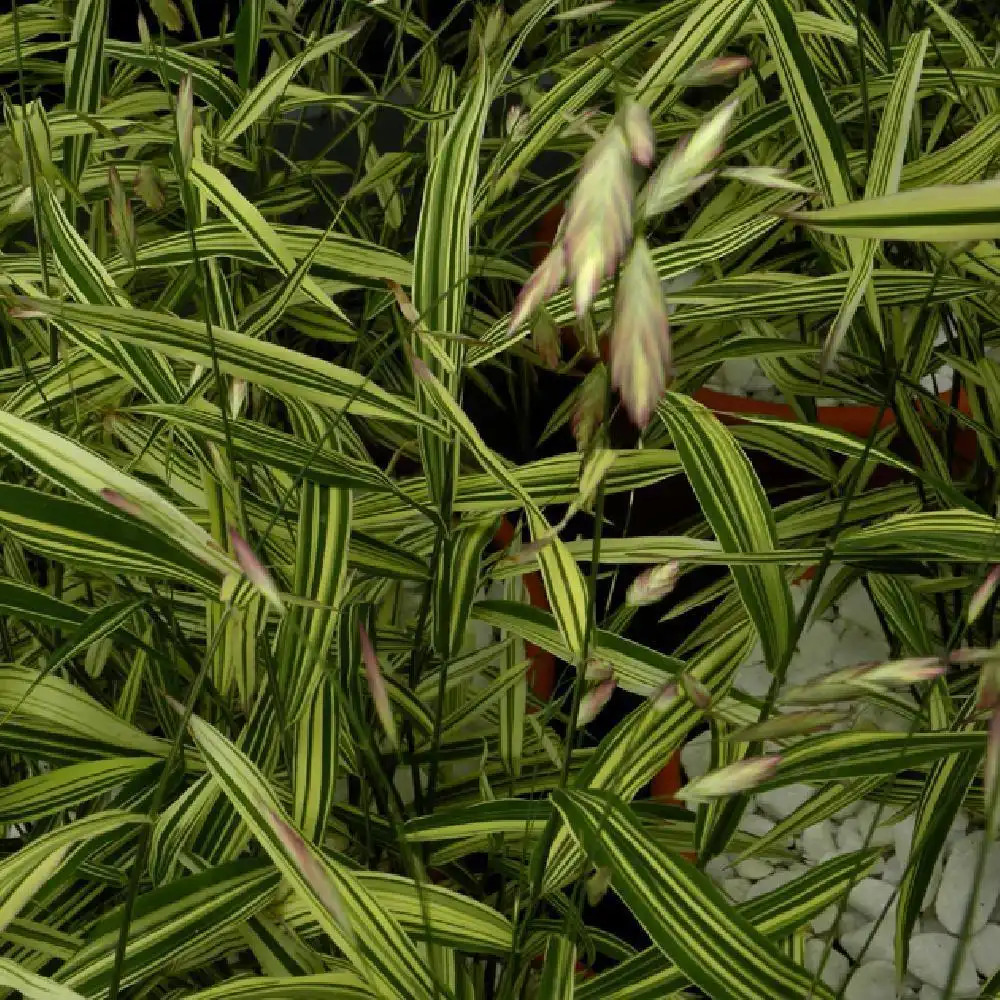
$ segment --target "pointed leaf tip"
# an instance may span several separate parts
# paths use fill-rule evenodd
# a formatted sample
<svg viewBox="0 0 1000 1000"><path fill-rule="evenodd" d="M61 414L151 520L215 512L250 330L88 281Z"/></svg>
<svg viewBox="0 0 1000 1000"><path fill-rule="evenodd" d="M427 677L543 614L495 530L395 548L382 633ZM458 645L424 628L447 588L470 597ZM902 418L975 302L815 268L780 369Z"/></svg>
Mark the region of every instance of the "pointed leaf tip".
<svg viewBox="0 0 1000 1000"><path fill-rule="evenodd" d="M381 724L391 746L395 749L398 745L395 723L386 686L374 647L363 624L359 623L359 635L363 662L370 695Z"/></svg>
<svg viewBox="0 0 1000 1000"><path fill-rule="evenodd" d="M967 623L971 625L978 619L995 592L1000 581L1000 564L992 568L983 582L977 589L970 600L967 612Z"/></svg>
<svg viewBox="0 0 1000 1000"><path fill-rule="evenodd" d="M142 509L136 502L127 498L123 495L115 490L107 487L101 489L100 494L105 501L122 511L138 518L142 516Z"/></svg>
<svg viewBox="0 0 1000 1000"><path fill-rule="evenodd" d="M235 527L229 526L229 536L238 565L246 576L269 602L279 610L283 610L283 603L278 589L269 573L248 544Z"/></svg>

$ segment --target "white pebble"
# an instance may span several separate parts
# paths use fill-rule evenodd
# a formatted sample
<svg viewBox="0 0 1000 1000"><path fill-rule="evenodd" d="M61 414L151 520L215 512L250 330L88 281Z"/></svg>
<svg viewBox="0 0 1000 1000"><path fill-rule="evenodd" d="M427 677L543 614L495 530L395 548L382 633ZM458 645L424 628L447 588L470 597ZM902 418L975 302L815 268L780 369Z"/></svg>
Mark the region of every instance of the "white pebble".
<svg viewBox="0 0 1000 1000"><path fill-rule="evenodd" d="M1000 968L1000 926L993 924L988 924L974 936L971 942L971 951L974 962L979 973L988 978L993 976Z"/></svg>
<svg viewBox="0 0 1000 1000"><path fill-rule="evenodd" d="M959 841L966 832L968 828L969 820L968 814L963 810L959 809L956 813L945 839L945 844L950 846Z"/></svg>
<svg viewBox="0 0 1000 1000"><path fill-rule="evenodd" d="M711 734L707 731L699 734L683 746L680 753L681 763L689 780L693 780L702 776L708 772L711 766Z"/></svg>
<svg viewBox="0 0 1000 1000"><path fill-rule="evenodd" d="M851 889L849 896L849 905L855 909L873 920L877 919L885 910L890 909L894 896L894 887L890 884L871 878L864 878ZM891 919L891 909L887 919Z"/></svg>
<svg viewBox="0 0 1000 1000"><path fill-rule="evenodd" d="M841 938L846 935L849 934L870 923L866 918L854 911L848 909L842 914L838 924L838 934Z"/></svg>
<svg viewBox="0 0 1000 1000"><path fill-rule="evenodd" d="M957 939L948 935L935 933L922 933L911 938L907 969L923 982L942 989L946 986L949 974L950 966L959 943ZM955 982L955 996L974 995L978 990L978 980L975 965L967 949Z"/></svg>
<svg viewBox="0 0 1000 1000"><path fill-rule="evenodd" d="M775 871L772 865L758 858L749 858L736 865L736 872L741 878L753 881L757 881L770 875Z"/></svg>
<svg viewBox="0 0 1000 1000"><path fill-rule="evenodd" d="M873 661L884 661L888 655L888 646L884 639L875 636L856 628L848 627L842 634L833 656L832 662L835 667L843 667Z"/></svg>
<svg viewBox="0 0 1000 1000"><path fill-rule="evenodd" d="M742 902L746 897L751 887L751 883L748 880L741 878L726 879L722 884L722 887L729 897L735 902Z"/></svg>
<svg viewBox="0 0 1000 1000"><path fill-rule="evenodd" d="M955 844L947 861L936 898L936 913L941 922L953 934L957 934L961 928L966 909L972 897L978 857L983 839L982 831L964 837ZM986 924L990 914L1000 897L1000 849L991 843L988 849L985 866L979 883L975 910L971 919L971 933L976 933Z"/></svg>
<svg viewBox="0 0 1000 1000"><path fill-rule="evenodd" d="M740 394L745 394L745 389L754 377L757 371L757 365L753 358L747 357L738 357L725 360L719 370L723 380L730 390Z"/></svg>
<svg viewBox="0 0 1000 1000"><path fill-rule="evenodd" d="M814 790L811 786L803 784L794 784L777 788L760 793L757 798L758 805L761 810L779 821L785 819L813 796Z"/></svg>
<svg viewBox="0 0 1000 1000"><path fill-rule="evenodd" d="M757 813L745 812L742 816L739 823L739 829L744 832L752 836L761 837L770 832L775 826L774 822L763 816Z"/></svg>
<svg viewBox="0 0 1000 1000"><path fill-rule="evenodd" d="M813 623L801 638L795 655L790 662L786 677L787 683L794 686L806 684L829 670L828 664L832 661L834 651L838 643L838 636L830 623L821 620Z"/></svg>
<svg viewBox="0 0 1000 1000"><path fill-rule="evenodd" d="M892 961L894 957L894 925L888 920L884 920L879 926L862 956L862 952L875 926L875 922L871 921L840 937L840 944L844 951L856 961L860 958L862 964L874 961Z"/></svg>
<svg viewBox="0 0 1000 1000"><path fill-rule="evenodd" d="M769 690L771 679L771 675L763 663L751 662L740 667L735 680L735 686L749 695L756 698L764 698Z"/></svg>
<svg viewBox="0 0 1000 1000"><path fill-rule="evenodd" d="M929 984L925 984L921 986L918 996L918 1000L942 1000L944 995L943 991Z"/></svg>
<svg viewBox="0 0 1000 1000"><path fill-rule="evenodd" d="M747 900L753 899L779 888L795 879L801 873L793 870L780 870L753 884L747 896Z"/></svg>
<svg viewBox="0 0 1000 1000"><path fill-rule="evenodd" d="M869 846L889 846L894 844L894 834L892 825L884 825L891 814L890 810L884 807L880 809L877 803L866 803L858 813L857 820L859 829L863 842L867 840Z"/></svg>
<svg viewBox="0 0 1000 1000"><path fill-rule="evenodd" d="M810 973L815 973L826 954L823 970L820 977L825 984L833 989L839 989L849 973L849 963L846 957L834 949L827 951L825 942L814 937L806 942L804 952L804 966Z"/></svg>
<svg viewBox="0 0 1000 1000"><path fill-rule="evenodd" d="M888 1000L895 995L896 988L895 967L891 961L874 961L863 966L850 978L844 992L844 1000Z"/></svg>
<svg viewBox="0 0 1000 1000"><path fill-rule="evenodd" d="M837 602L836 606L839 617L864 630L877 635L881 635L881 625L870 598L861 583L855 583L847 589Z"/></svg>
<svg viewBox="0 0 1000 1000"><path fill-rule="evenodd" d="M947 930L933 914L922 915L921 920L924 933L935 933L948 934Z"/></svg>
<svg viewBox="0 0 1000 1000"><path fill-rule="evenodd" d="M864 804L863 800L856 800L836 811L832 816L833 820L840 822L858 813Z"/></svg>
<svg viewBox="0 0 1000 1000"><path fill-rule="evenodd" d="M858 850L862 847L862 838L860 832L854 819L853 818L846 821L840 828L837 833L836 838L837 846L840 853Z"/></svg>
<svg viewBox="0 0 1000 1000"><path fill-rule="evenodd" d="M898 885L902 878L904 867L900 862L898 856L894 855L885 865L884 869L881 876L884 881L894 885Z"/></svg>
<svg viewBox="0 0 1000 1000"><path fill-rule="evenodd" d="M815 862L835 849L835 844L832 831L832 825L828 822L823 822L806 828L801 834L801 847L806 859Z"/></svg>
<svg viewBox="0 0 1000 1000"><path fill-rule="evenodd" d="M717 855L709 860L706 864L704 871L712 880L718 883L731 876L731 863L729 859L723 855Z"/></svg>
<svg viewBox="0 0 1000 1000"><path fill-rule="evenodd" d="M819 935L825 934L832 929L836 921L838 908L836 904L830 904L811 919L810 924L812 931Z"/></svg>
<svg viewBox="0 0 1000 1000"><path fill-rule="evenodd" d="M904 867L908 860L911 849L915 819L913 815L909 815L898 822L892 827L896 851L896 856Z"/></svg>

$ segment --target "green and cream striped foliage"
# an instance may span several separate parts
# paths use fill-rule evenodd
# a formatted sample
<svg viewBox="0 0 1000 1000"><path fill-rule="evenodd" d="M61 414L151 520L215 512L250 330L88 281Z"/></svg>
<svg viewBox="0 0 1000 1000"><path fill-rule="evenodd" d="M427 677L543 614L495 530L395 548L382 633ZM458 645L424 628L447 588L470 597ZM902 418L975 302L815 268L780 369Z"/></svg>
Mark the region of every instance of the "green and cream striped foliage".
<svg viewBox="0 0 1000 1000"><path fill-rule="evenodd" d="M108 0L36 0L0 13L0 989L27 998L458 1000L830 997L800 959L808 925L878 864L878 848L836 856L748 903L732 904L703 872L712 854L784 858L786 840L863 798L913 815L914 843L893 914L897 972L956 814L994 823L997 507L1000 186L994 178L1000 105L992 23L971 5L837 0L701 0L457 5L430 19L429 4L243 1L216 10L190 0L154 0L131 41ZM753 699L732 685L755 645L778 683L808 623L856 580L870 592L896 663L933 665L907 685L846 684L849 707L825 705L833 684ZM761 790L806 783L815 794L762 837L738 829L743 800L715 776L709 804L650 801L643 791L699 726L710 730L715 770L766 754ZM721 364L756 362L785 408L702 392ZM841 723L867 706L894 709L910 731L876 731ZM584 902L593 872L636 927ZM794 698L823 699L804 719L837 722L816 735L797 732ZM810 568L819 578L804 609L791 586ZM933 375L953 369L956 389L938 394Z"/></svg>

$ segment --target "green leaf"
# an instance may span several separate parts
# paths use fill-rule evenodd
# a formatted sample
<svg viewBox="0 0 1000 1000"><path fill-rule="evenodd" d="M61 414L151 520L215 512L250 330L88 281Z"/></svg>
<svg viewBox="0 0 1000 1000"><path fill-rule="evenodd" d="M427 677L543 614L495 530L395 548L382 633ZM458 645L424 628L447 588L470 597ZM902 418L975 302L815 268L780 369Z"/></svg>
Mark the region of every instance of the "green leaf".
<svg viewBox="0 0 1000 1000"><path fill-rule="evenodd" d="M430 998L433 991L432 979L413 942L390 913L378 904L350 870L325 856L299 837L289 824L279 800L258 768L216 729L194 715L189 725L212 775L286 881L304 901L313 918L376 990L399 998ZM330 908L331 890L344 910L345 927ZM280 830L293 831L285 836Z"/></svg>
<svg viewBox="0 0 1000 1000"><path fill-rule="evenodd" d="M877 198L810 212L791 212L788 217L810 228L851 237L941 243L1000 238L1000 182L991 180L977 183L919 188Z"/></svg>
<svg viewBox="0 0 1000 1000"><path fill-rule="evenodd" d="M985 733L979 732L920 731L912 733L845 731L817 736L804 740L785 750L774 777L759 786L763 789L799 782L828 781L876 775L887 775L932 764L942 758L971 751L980 752L985 745Z"/></svg>
<svg viewBox="0 0 1000 1000"><path fill-rule="evenodd" d="M605 630L594 629L591 649L595 658L611 667L619 684L623 689L647 696L660 689L684 670L684 663L680 660ZM564 660L571 659L572 653L552 614L524 603L495 600L477 602L472 609L472 617L513 633Z"/></svg>
<svg viewBox="0 0 1000 1000"><path fill-rule="evenodd" d="M22 823L32 821L64 811L104 794L124 783L133 776L159 762L159 758L141 757L123 757L83 763L60 768L12 784L0 791L0 821L8 823Z"/></svg>
<svg viewBox="0 0 1000 1000"><path fill-rule="evenodd" d="M28 970L9 959L0 958L0 986L13 990L27 1000L85 1000L80 994L53 981Z"/></svg>
<svg viewBox="0 0 1000 1000"><path fill-rule="evenodd" d="M256 206L249 201L220 170L200 160L196 160L191 163L190 177L201 193L211 201L233 225L237 227L265 257L270 264L278 269L287 278L295 272L296 261L279 234L269 224ZM307 276L302 279L302 288L321 306L326 308L346 322L346 317L314 280Z"/></svg>
<svg viewBox="0 0 1000 1000"><path fill-rule="evenodd" d="M306 46L296 55L281 63L258 83L226 118L215 139L221 145L231 143L264 115L284 92L291 81L306 65L331 53L356 34L359 25L328 35ZM262 11L247 15L248 26L244 37L250 54L241 57L243 65L249 66L249 60L256 55L256 42L259 36ZM262 7L257 0L249 0L243 6ZM256 26L256 37L251 33ZM239 34L240 25L238 20L237 30Z"/></svg>
<svg viewBox="0 0 1000 1000"><path fill-rule="evenodd" d="M657 412L667 429L684 465L686 474L706 518L724 550L735 552L769 551L777 548L777 533L772 511L754 470L732 436L707 409L676 393L668 392ZM759 633L768 667L773 671L784 660L791 638L793 612L788 584L780 567L770 565L734 566L730 570L743 602Z"/></svg>
<svg viewBox="0 0 1000 1000"><path fill-rule="evenodd" d="M439 148L435 150L424 187L414 250L413 305L421 323L431 334L464 334L472 215L472 202L480 159L480 146L493 90L485 63L479 62L472 85L454 115ZM458 448L422 430L420 438L425 470L435 504L445 511L450 508L458 467ZM415 338L418 355L443 382L445 389L454 396L459 379L435 357L423 338ZM459 340L450 339L443 344L452 369L459 370L463 353ZM417 381L417 398L425 412L434 402L425 399L421 381Z"/></svg>
<svg viewBox="0 0 1000 1000"><path fill-rule="evenodd" d="M234 42L238 83L241 90L248 90L250 79L256 64L264 17L264 0L242 0L236 23Z"/></svg>
<svg viewBox="0 0 1000 1000"><path fill-rule="evenodd" d="M880 121L865 188L866 200L898 192L907 139L909 135L917 89L930 33L925 30L910 37L900 63ZM851 279L843 302L832 324L824 349L824 359L828 364L836 355L843 337L850 326L859 301L868 288L876 251L879 245L879 240L866 240L856 249ZM881 336L881 322L873 295L869 302L869 319Z"/></svg>
<svg viewBox="0 0 1000 1000"><path fill-rule="evenodd" d="M89 116L96 113L100 105L108 8L107 0L82 0L76 7L64 71L65 101L67 108ZM88 134L66 138L63 156L63 171L71 184L76 184L88 157L92 137Z"/></svg>
<svg viewBox="0 0 1000 1000"><path fill-rule="evenodd" d="M806 925L809 920L830 905L836 905L851 886L868 872L880 858L880 851L874 849L845 854L819 864L785 885L737 906L738 913L755 926L759 932L775 939ZM683 989L689 982L683 971L668 961L658 948L652 947L600 975L582 982L577 990L577 1000L658 1000L675 990Z"/></svg>
<svg viewBox="0 0 1000 1000"><path fill-rule="evenodd" d="M479 581L480 561L483 550L494 534L497 519L491 518L469 523L464 523L443 542L431 594L434 625L434 644L441 659L450 660L459 655L463 645L470 612Z"/></svg>
<svg viewBox="0 0 1000 1000"><path fill-rule="evenodd" d="M324 407L349 406L352 414L361 417L434 426L433 421L423 415L408 400L385 391L357 372L306 354L230 331L215 328L213 335L221 372ZM116 309L32 300L32 304L52 316L57 324L61 318L103 331L116 339L148 345L166 356L206 366L212 365L212 353L205 341L205 323L151 311L135 310L126 313Z"/></svg>
<svg viewBox="0 0 1000 1000"><path fill-rule="evenodd" d="M549 940L545 953L542 973L537 995L538 1000L572 1000L574 993L574 983L576 960L576 946L572 940L561 935L553 935Z"/></svg>
<svg viewBox="0 0 1000 1000"><path fill-rule="evenodd" d="M274 870L256 860L245 859L176 881L138 896L131 922L121 982L123 986L140 983L159 972L182 965L187 954L196 954L216 941L225 941L228 930L265 907L272 899L281 879ZM96 921L90 929L86 946L60 967L54 976L58 981L89 996L106 996L111 979L122 914L118 908Z"/></svg>
<svg viewBox="0 0 1000 1000"><path fill-rule="evenodd" d="M604 792L556 791L552 799L568 827L594 861L612 869L612 885L663 954L673 961L689 980L710 996L752 1000L765 996L831 998L831 992L821 983L813 983L811 974L793 963L723 896L707 876L676 855L658 847L640 825L631 810L613 796Z"/></svg>
<svg viewBox="0 0 1000 1000"><path fill-rule="evenodd" d="M104 575L120 574L157 577L184 581L207 593L218 593L220 576L158 532L150 529L134 518L25 487L0 485L0 523L29 549L69 565L87 566Z"/></svg>
<svg viewBox="0 0 1000 1000"><path fill-rule="evenodd" d="M796 28L791 9L785 0L765 0L757 6L757 12L764 24L768 38L770 51L776 62L785 98L791 107L818 186L828 204L839 205L849 200L849 173L841 128L836 122L813 60L808 53Z"/></svg>

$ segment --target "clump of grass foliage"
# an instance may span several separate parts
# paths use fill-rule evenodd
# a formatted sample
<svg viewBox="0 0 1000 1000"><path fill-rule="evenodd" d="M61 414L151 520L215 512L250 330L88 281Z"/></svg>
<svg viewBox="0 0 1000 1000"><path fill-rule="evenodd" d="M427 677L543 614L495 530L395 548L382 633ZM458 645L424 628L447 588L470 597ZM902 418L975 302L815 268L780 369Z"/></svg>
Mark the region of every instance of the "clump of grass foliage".
<svg viewBox="0 0 1000 1000"><path fill-rule="evenodd" d="M925 887L957 810L995 829L997 477L1000 186L1000 78L986 9L936 0L660 0L457 4L432 25L410 0L234 4L198 24L190 2L154 0L133 41L110 32L108 0L16 2L0 19L0 659L0 987L27 998L445 998L831 997L796 949L797 932L866 874L879 849L843 854L741 909L730 904L701 870L732 843L751 788L808 782L818 794L787 823L791 834L864 797L915 815L917 833L895 913L899 972ZM808 619L860 579L876 602L896 666L845 678L819 702L895 705L907 732L823 729L823 709L789 720L780 685ZM721 362L754 356L797 417L725 422L693 397ZM672 805L639 794L692 731L710 724L714 772ZM641 642L628 636L641 607L670 611L674 587L693 616L682 638ZM763 700L732 691L733 672L758 640L775 682ZM872 412L866 439L821 424L815 402L829 397ZM541 413L549 449L527 463L503 452ZM617 515L656 490L659 526L638 535ZM527 669L540 648L567 666L551 698ZM795 470L793 499L757 474L762 455ZM633 696L599 740L590 729L617 689ZM642 932L599 918L603 891L616 895ZM538 219L566 206L552 248L533 246ZM921 381L945 364L955 370L955 389L940 398ZM691 491L700 513L680 523L670 501ZM789 587L810 566L812 585L797 611ZM529 574L541 574L548 608L529 601ZM491 543L505 517L516 540L501 550ZM695 269L699 280L680 292L668 282Z"/></svg>

